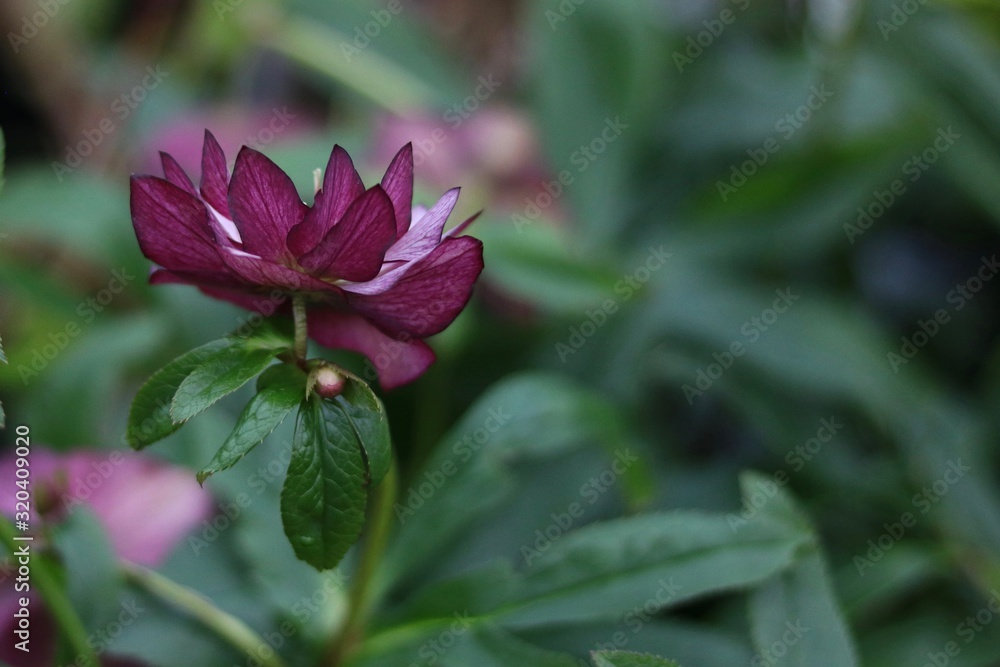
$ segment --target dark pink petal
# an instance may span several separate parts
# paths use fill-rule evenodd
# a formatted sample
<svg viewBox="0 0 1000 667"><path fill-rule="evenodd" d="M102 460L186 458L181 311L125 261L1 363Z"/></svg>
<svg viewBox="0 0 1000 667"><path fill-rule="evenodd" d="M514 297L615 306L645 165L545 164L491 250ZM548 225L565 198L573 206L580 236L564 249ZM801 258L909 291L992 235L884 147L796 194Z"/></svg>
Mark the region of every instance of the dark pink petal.
<svg viewBox="0 0 1000 667"><path fill-rule="evenodd" d="M391 199L395 212L397 237L401 237L409 228L411 220L411 210L413 195L413 178L414 164L412 144L408 143L397 153L387 170L382 180L381 185Z"/></svg>
<svg viewBox="0 0 1000 667"><path fill-rule="evenodd" d="M386 261L401 260L408 261L417 259L429 253L440 243L444 226L455 206L459 196L460 188L454 188L443 195L435 205L422 216L414 220L408 231L392 246L386 254Z"/></svg>
<svg viewBox="0 0 1000 667"><path fill-rule="evenodd" d="M228 215L228 196L229 174L225 155L220 145L212 133L206 129L204 140L202 158L201 195L210 205L223 215Z"/></svg>
<svg viewBox="0 0 1000 667"><path fill-rule="evenodd" d="M302 256L299 261L302 267L310 271L334 278L355 281L367 281L378 275L381 270L386 251L395 239L395 219L391 201L380 186L375 186L356 199L348 208L340 222L333 227L313 250Z"/></svg>
<svg viewBox="0 0 1000 667"><path fill-rule="evenodd" d="M269 317L277 312L287 302L287 298L282 291L275 288L271 292L262 294L225 288L202 286L198 288L205 294L214 298L226 301L245 309L259 313L265 317Z"/></svg>
<svg viewBox="0 0 1000 667"><path fill-rule="evenodd" d="M327 165L321 190L317 194L314 204L304 220L290 231L288 238L288 247L295 257L299 257L316 247L333 226L340 220L352 202L365 192L364 185L348 153L338 145L333 150Z"/></svg>
<svg viewBox="0 0 1000 667"><path fill-rule="evenodd" d="M229 189L229 208L234 222L241 235L244 249L248 252L270 260L289 258L285 239L292 227L300 223L309 209L301 200L291 180L280 168L264 155L244 146L237 157Z"/></svg>
<svg viewBox="0 0 1000 667"><path fill-rule="evenodd" d="M197 197L198 194L191 180L186 173L171 155L164 152L160 152L161 162L166 180Z"/></svg>
<svg viewBox="0 0 1000 667"><path fill-rule="evenodd" d="M355 351L365 355L371 362L377 372L381 386L385 389L391 389L417 379L435 360L435 354L423 341L409 337L391 338L358 315L334 310L330 308L318 308L309 311L308 325L310 337L323 346Z"/></svg>
<svg viewBox="0 0 1000 667"><path fill-rule="evenodd" d="M256 288L249 285L226 271L215 272L172 271L159 268L153 270L149 279L150 285L176 284L202 286L206 285L238 290L256 291Z"/></svg>
<svg viewBox="0 0 1000 667"><path fill-rule="evenodd" d="M339 288L307 274L237 250L223 249L220 253L222 260L231 273L244 282L264 288L277 288L297 292L327 293L340 294Z"/></svg>
<svg viewBox="0 0 1000 667"><path fill-rule="evenodd" d="M483 267L482 242L471 237L446 238L435 250L425 257L363 285L348 285L342 286L348 294L348 301L355 310L384 331L392 335L407 333L422 338L438 333L450 324L469 300L473 286ZM374 289L383 288L384 292L374 293Z"/></svg>
<svg viewBox="0 0 1000 667"><path fill-rule="evenodd" d="M166 180L151 176L133 176L131 180L131 209L133 224L141 250L147 258L168 269L198 271L218 271L223 267L209 228L208 211L199 199Z"/></svg>

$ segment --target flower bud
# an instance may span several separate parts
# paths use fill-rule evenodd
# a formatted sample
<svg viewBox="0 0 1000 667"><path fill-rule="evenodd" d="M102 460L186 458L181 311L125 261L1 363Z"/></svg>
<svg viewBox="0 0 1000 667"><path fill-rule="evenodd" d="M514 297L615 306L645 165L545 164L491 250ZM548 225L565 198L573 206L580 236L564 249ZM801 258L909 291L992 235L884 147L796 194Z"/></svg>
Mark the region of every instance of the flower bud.
<svg viewBox="0 0 1000 667"><path fill-rule="evenodd" d="M329 399L334 398L342 393L346 383L345 377L334 368L328 365L323 365L313 371L313 387L316 393L321 397Z"/></svg>

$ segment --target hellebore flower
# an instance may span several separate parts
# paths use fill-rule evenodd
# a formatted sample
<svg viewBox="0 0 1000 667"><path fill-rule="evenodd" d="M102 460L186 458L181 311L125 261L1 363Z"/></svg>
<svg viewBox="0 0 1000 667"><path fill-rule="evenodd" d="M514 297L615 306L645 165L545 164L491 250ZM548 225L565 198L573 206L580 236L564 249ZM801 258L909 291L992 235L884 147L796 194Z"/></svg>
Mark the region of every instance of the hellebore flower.
<svg viewBox="0 0 1000 667"><path fill-rule="evenodd" d="M447 191L432 208L413 207L413 151L409 144L397 153L380 183L367 190L346 151L335 145L312 207L302 202L290 178L265 155L243 146L230 176L223 151L211 133L206 130L199 189L170 155L161 154L165 179L152 176L131 177L131 212L141 251L158 266L151 275L151 284L176 283L196 285L205 293L260 312L299 295L307 301L309 336L321 345L361 352L377 366L382 387L393 388L417 378L436 359L423 339L445 329L466 305L483 266L481 241L459 234L472 219L443 234L444 226L458 199L458 188Z"/></svg>
<svg viewBox="0 0 1000 667"><path fill-rule="evenodd" d="M32 486L37 491L30 505L32 527L59 521L78 506L85 506L92 512L108 536L109 544L119 558L150 567L160 565L186 535L212 514L212 497L200 488L187 471L140 455L115 451L82 450L61 454L35 446L31 453ZM54 664L57 632L54 622L38 598L32 598L31 653L14 650L12 640L0 644L0 660L15 667L41 667ZM4 585L0 595L0 631L6 637L13 637L16 620L13 615L20 595L13 586ZM11 454L0 460L0 482L12 489L16 478L16 457ZM134 667L142 663L127 658L102 656L103 666ZM11 493L0 497L0 512L13 518L15 514L15 496Z"/></svg>
<svg viewBox="0 0 1000 667"><path fill-rule="evenodd" d="M42 513L45 520L58 520L81 505L90 509L107 534L111 546L120 558L145 566L154 567L162 563L180 540L203 520L210 516L213 508L211 496L200 487L187 470L161 462L144 455L114 450L77 450L65 455L37 447L31 451L32 485L42 492L31 505L33 525L37 525L39 500L44 500ZM0 482L15 483L16 457L8 456L0 461ZM0 512L13 518L15 511L15 498L9 493L0 502Z"/></svg>

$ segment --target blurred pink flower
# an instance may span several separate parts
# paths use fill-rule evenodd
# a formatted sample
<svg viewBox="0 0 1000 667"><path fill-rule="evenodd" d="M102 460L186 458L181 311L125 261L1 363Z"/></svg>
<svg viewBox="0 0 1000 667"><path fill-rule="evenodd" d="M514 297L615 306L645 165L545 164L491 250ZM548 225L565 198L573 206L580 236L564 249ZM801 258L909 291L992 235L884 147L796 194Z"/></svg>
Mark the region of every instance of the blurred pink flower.
<svg viewBox="0 0 1000 667"><path fill-rule="evenodd" d="M457 183L482 191L492 210L516 210L525 206L525 200L533 198L541 191L543 182L552 178L543 161L536 131L527 116L513 108L498 106L472 111L451 108L439 117L425 114L404 117L388 116L382 118L373 149L373 161L380 163L391 157L397 145L413 142L415 163L423 180L438 188ZM548 215L559 218L558 207L554 207Z"/></svg>
<svg viewBox="0 0 1000 667"><path fill-rule="evenodd" d="M31 487L30 522L35 534L43 523L58 522L78 506L85 506L92 512L107 534L111 547L119 558L148 566L160 565L188 532L212 514L211 495L201 489L189 471L137 454L111 450L78 450L63 454L35 446L29 454ZM5 584L0 591L0 633L9 640L0 643L0 661L15 667L49 667L54 664L57 632L54 622L33 592L28 594L32 600L31 653L14 649L15 612L20 606L18 600L23 593L16 593L7 571L0 578ZM18 457L10 453L0 459L0 484L6 490L0 498L0 511L13 519L17 502L14 496ZM144 663L124 657L101 656L104 667L142 667Z"/></svg>
<svg viewBox="0 0 1000 667"><path fill-rule="evenodd" d="M300 109L287 106L276 106L270 109L249 110L239 107L223 107L188 113L171 118L168 122L145 135L142 145L134 159L137 172L150 173L161 169L161 151L171 154L185 171L196 172L201 165L203 132L206 127L212 127L220 145L228 152L233 153L243 144L259 150L289 142L323 129L323 124Z"/></svg>
<svg viewBox="0 0 1000 667"><path fill-rule="evenodd" d="M162 563L180 540L212 512L212 497L199 486L190 472L143 455L112 450L78 450L64 454L36 447L30 453L31 484L34 489L32 506L32 526L38 526L38 501L46 503L41 512L46 520L63 516L81 504L92 511L107 534L111 545L119 557L139 564L154 567ZM16 457L9 455L0 460L0 483L6 489L15 489ZM5 492L0 500L0 511L13 518L15 506L14 492Z"/></svg>

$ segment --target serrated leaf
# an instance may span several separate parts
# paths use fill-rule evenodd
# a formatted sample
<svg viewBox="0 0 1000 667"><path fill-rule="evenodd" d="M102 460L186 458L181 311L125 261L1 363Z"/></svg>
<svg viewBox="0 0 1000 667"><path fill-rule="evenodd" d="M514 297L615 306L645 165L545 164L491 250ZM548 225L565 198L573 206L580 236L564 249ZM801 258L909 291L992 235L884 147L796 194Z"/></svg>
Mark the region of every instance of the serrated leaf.
<svg viewBox="0 0 1000 667"><path fill-rule="evenodd" d="M321 570L335 567L359 537L364 523L367 495L364 459L355 432L343 411L316 396L301 403L296 425L290 462L281 495L281 513L284 530L298 558Z"/></svg>
<svg viewBox="0 0 1000 667"><path fill-rule="evenodd" d="M591 654L595 667L680 667L675 661L669 660L652 655L625 651L598 651Z"/></svg>
<svg viewBox="0 0 1000 667"><path fill-rule="evenodd" d="M200 484L211 475L231 467L269 435L304 398L306 377L302 371L292 364L279 364L265 370L258 383L258 392L251 400L241 414L232 432L209 464L196 475Z"/></svg>
<svg viewBox="0 0 1000 667"><path fill-rule="evenodd" d="M758 518L773 518L807 531L810 538L800 551L793 567L777 575L753 592L749 602L753 639L760 655L764 657L780 654L782 663L791 667L813 665L821 658L823 664L833 667L855 667L858 663L854 646L833 592L820 549L806 516L799 511L790 495L778 487L774 494L761 508ZM765 485L774 483L754 473L746 473L740 477L744 496L749 497Z"/></svg>
<svg viewBox="0 0 1000 667"><path fill-rule="evenodd" d="M128 444L134 449L139 450L175 432L182 424L174 422L170 414L171 403L179 387L192 371L218 352L234 344L233 338L225 338L208 343L177 358L158 371L141 387L132 403L129 415L126 436Z"/></svg>
<svg viewBox="0 0 1000 667"><path fill-rule="evenodd" d="M272 364L276 350L246 344L246 339L231 339L236 343L224 348L211 355L189 373L181 383L173 397L170 409L171 418L176 422L182 423L206 409L225 396L237 390Z"/></svg>
<svg viewBox="0 0 1000 667"><path fill-rule="evenodd" d="M336 399L336 403L345 413L364 451L372 487L377 486L388 472L392 457L391 438L387 416L383 404L368 385L358 378L348 377L343 393Z"/></svg>
<svg viewBox="0 0 1000 667"><path fill-rule="evenodd" d="M252 327L247 331L238 330L232 334L232 337L240 339L250 348L271 349L276 351L293 349L294 343L294 326L292 320L288 318L279 317L265 320L256 326Z"/></svg>

